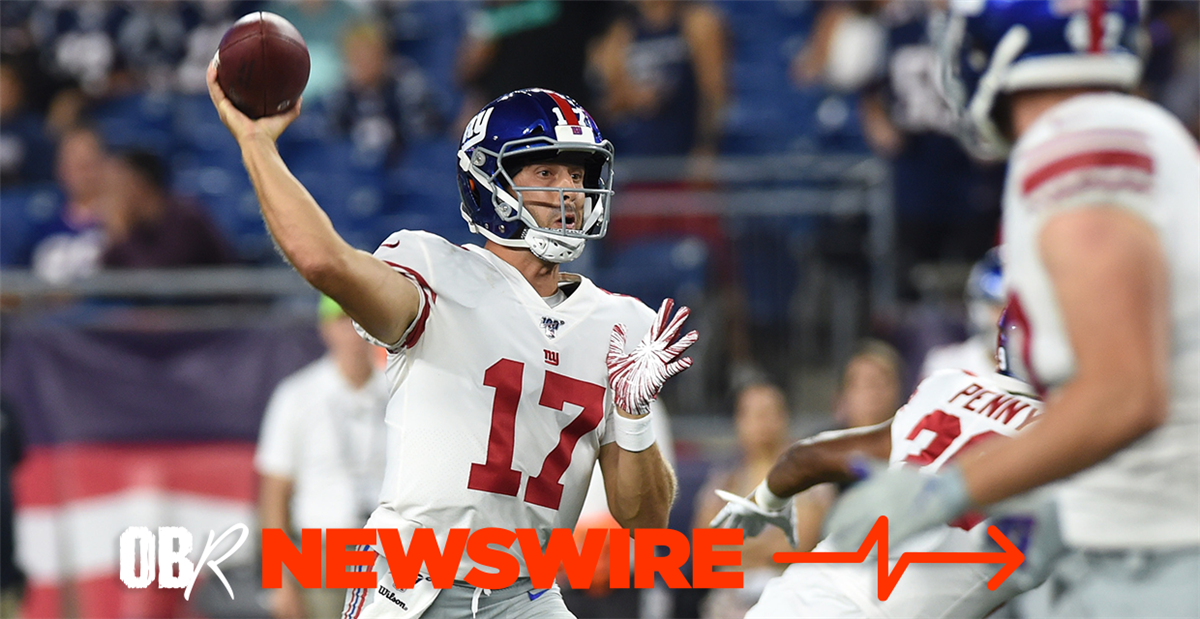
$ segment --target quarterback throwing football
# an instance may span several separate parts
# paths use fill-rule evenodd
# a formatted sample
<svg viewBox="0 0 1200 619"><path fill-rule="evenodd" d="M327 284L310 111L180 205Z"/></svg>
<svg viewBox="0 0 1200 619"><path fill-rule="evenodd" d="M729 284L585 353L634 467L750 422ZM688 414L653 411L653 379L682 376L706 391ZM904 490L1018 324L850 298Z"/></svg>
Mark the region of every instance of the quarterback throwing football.
<svg viewBox="0 0 1200 619"><path fill-rule="evenodd" d="M638 300L602 291L584 277L560 272L559 265L580 255L587 240L603 237L611 209L612 149L585 110L564 95L541 89L517 90L490 103L465 127L457 162L463 216L472 230L485 236L485 245L460 247L425 232L399 231L390 236L373 255L352 248L336 232L324 212L287 169L274 143L301 108L253 121L235 109L218 86L211 66L208 81L213 103L240 146L269 231L287 259L308 282L335 300L355 321L364 337L388 349L387 463L380 503L368 522L369 528L398 530L406 548L416 529L432 529L443 547L450 529L537 529L546 543L551 529L574 527L597 459L603 475L610 511L623 528L666 526L675 477L655 446L648 411L666 379L691 365L683 353L697 338L695 331L677 337L689 312L665 300L657 315ZM571 617L557 590L533 591L520 553L514 550L522 578L506 589L486 592L462 581L475 564L464 555L454 587L438 590L424 577L411 589L395 588L382 555L375 564L379 588L349 594L344 617Z"/></svg>

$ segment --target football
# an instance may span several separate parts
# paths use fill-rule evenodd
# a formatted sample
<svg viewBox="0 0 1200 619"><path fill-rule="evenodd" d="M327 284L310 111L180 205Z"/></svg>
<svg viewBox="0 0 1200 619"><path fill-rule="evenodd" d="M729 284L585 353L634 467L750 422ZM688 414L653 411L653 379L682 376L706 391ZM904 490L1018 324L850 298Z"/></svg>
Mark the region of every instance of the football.
<svg viewBox="0 0 1200 619"><path fill-rule="evenodd" d="M236 108L254 119L286 112L294 106L307 84L310 70L310 59L307 46L298 30L283 17L269 12L253 12L237 20L224 35L218 49L217 81Z"/></svg>

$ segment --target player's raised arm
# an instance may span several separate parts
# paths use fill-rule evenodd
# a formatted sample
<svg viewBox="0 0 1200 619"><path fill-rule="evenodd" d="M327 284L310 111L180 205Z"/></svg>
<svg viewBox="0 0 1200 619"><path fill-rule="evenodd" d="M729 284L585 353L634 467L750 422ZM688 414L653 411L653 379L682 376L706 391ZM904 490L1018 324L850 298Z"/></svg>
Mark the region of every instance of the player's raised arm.
<svg viewBox="0 0 1200 619"><path fill-rule="evenodd" d="M253 120L235 108L217 83L215 58L208 70L207 79L210 95L222 120L238 142L248 174L255 188L263 217L271 236L292 266L312 285L333 299L366 331L385 343L397 342L415 318L420 306L420 297L415 285L369 254L352 247L339 236L328 217L301 183L291 174L276 149L276 139L300 113L300 102L285 113Z"/></svg>
<svg viewBox="0 0 1200 619"><path fill-rule="evenodd" d="M854 481L857 477L852 464L856 455L886 461L891 451L891 419L873 426L826 432L796 442L778 458L763 483L771 493L779 497L790 497L822 483L843 483Z"/></svg>

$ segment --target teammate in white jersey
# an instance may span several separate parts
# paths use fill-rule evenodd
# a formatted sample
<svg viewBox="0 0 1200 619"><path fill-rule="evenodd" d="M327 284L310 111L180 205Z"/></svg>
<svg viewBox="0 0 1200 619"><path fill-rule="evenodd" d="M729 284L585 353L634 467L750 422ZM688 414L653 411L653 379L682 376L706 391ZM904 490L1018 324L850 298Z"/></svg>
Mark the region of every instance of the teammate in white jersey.
<svg viewBox="0 0 1200 619"><path fill-rule="evenodd" d="M955 458L960 451L997 437L1010 437L1039 417L1041 404L1030 385L1004 374L977 375L966 370L940 370L921 382L907 403L889 421L867 428L827 432L794 444L778 461L748 500L732 500L714 520L711 526L738 527L755 536L768 524L790 528L790 497L819 483L855 481L854 458L866 456L889 460L891 466L931 474ZM993 592L985 586L1000 568L986 564L910 564L886 601L879 600L878 573L873 560L857 564L791 564L781 577L773 579L747 617L775 618L784 617L983 617L1037 581L1010 579ZM988 550L986 522L971 514L950 525L944 525L889 548L890 571L905 551L972 552ZM828 538L814 549L819 552L832 550Z"/></svg>
<svg viewBox="0 0 1200 619"><path fill-rule="evenodd" d="M681 354L696 340L695 331L676 339L688 312L684 307L673 317L669 299L656 314L636 299L607 293L580 276L560 273L559 264L578 257L586 241L604 235L611 206L612 148L601 136L590 116L568 97L541 89L518 90L490 103L466 126L457 161L462 210L470 228L486 237L484 247L457 246L429 233L401 231L390 236L372 256L347 245L303 186L288 171L274 143L300 109L252 121L233 107L215 81L215 60L208 73L210 93L222 119L238 141L268 229L285 256L307 281L339 303L369 339L387 348L389 382L387 469L379 504L367 527L396 529L407 547L416 528L431 528L443 547L451 528L536 528L545 544L551 529L574 527L596 460L602 470L611 513L624 528L665 527L675 478L654 444L648 412L665 380L692 363ZM346 615L381 617L571 617L556 590L533 592L519 550L510 548L524 577L505 590L485 592L461 583L439 591L423 578L414 589L396 590L382 556L375 562L380 588L348 596ZM456 574L459 582L475 566L465 555Z"/></svg>
<svg viewBox="0 0 1200 619"><path fill-rule="evenodd" d="M986 505L1066 476L1058 503L1063 536L1071 550L1054 576L1058 596L1052 611L1059 616L1200 616L1200 402L1200 149L1180 123L1157 105L1119 92L1136 86L1142 65L1134 50L1140 33L1138 3L1054 1L963 3L952 13L946 38L957 74L947 93L961 101L980 138L997 153L1014 137L1004 198L1003 235L1012 318L1023 330L1014 359L1024 364L1036 387L1048 394L1044 420L1018 438L928 477L889 471L846 495L830 519L835 536L846 545L857 545L881 513L890 516L893 540L946 521L973 505Z"/></svg>

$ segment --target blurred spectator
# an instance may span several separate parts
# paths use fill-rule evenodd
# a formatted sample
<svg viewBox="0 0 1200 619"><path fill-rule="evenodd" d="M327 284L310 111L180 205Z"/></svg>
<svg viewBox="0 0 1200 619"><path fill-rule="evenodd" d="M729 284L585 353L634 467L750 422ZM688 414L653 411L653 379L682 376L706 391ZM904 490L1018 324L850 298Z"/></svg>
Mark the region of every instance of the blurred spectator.
<svg viewBox="0 0 1200 619"><path fill-rule="evenodd" d="M119 54L142 87L159 93L175 87L175 67L186 57L190 31L200 24L202 17L200 3L165 0L148 0L129 4L129 13L121 22L116 32L115 40Z"/></svg>
<svg viewBox="0 0 1200 619"><path fill-rule="evenodd" d="M589 0L570 1L554 0L485 0L469 17L468 34L461 43L457 70L459 81L467 92L462 106L472 114L490 100L513 90L534 87L550 89L570 96L586 109L593 109L591 93L584 78L587 50L593 39L605 30L611 18L611 3ZM456 126L465 125L467 115Z"/></svg>
<svg viewBox="0 0 1200 619"><path fill-rule="evenodd" d="M1003 175L1002 165L982 167L968 156L955 138L953 115L942 96L936 49L928 34L929 2L891 1L878 14L887 32L886 75L863 94L863 131L875 151L893 160L893 197L897 220L897 251L902 290L912 296L909 275L912 266L925 262L976 259L995 243Z"/></svg>
<svg viewBox="0 0 1200 619"><path fill-rule="evenodd" d="M98 269L105 242L103 223L104 219L105 177L108 154L98 133L91 128L77 127L66 132L59 141L57 155L56 176L65 200L62 207L52 220L35 231L31 262L33 272L46 281L60 283L91 274Z"/></svg>
<svg viewBox="0 0 1200 619"><path fill-rule="evenodd" d="M932 349L927 353L922 366L920 380L941 369L963 369L981 376L987 376L996 371L996 354L999 319L1005 303L1005 294L999 248L994 248L973 266L964 289L964 300L966 304L970 337L964 341Z"/></svg>
<svg viewBox="0 0 1200 619"><path fill-rule="evenodd" d="M308 48L310 57L310 73L308 82L303 94L308 105L320 101L340 86L344 68L341 62L341 34L348 25L364 16L357 7L344 0L278 0L268 5L267 10L277 13L292 23L300 32Z"/></svg>
<svg viewBox="0 0 1200 619"><path fill-rule="evenodd" d="M901 404L904 370L902 358L892 346L880 340L865 340L847 363L842 374L834 406L835 417L840 426L845 428L862 427L878 424L891 418Z"/></svg>
<svg viewBox="0 0 1200 619"><path fill-rule="evenodd" d="M388 38L383 28L374 22L359 22L348 29L342 36L342 52L345 69L345 84L329 96L327 107L334 128L341 134L350 138L360 153L376 154L394 164L407 136L429 136L439 131L441 122L438 111L430 98L421 70L407 58L390 56Z"/></svg>
<svg viewBox="0 0 1200 619"><path fill-rule="evenodd" d="M826 3L815 20L808 44L801 48L792 61L791 72L793 80L800 84L820 82L838 92L855 92L866 86L880 74L885 55L886 34L874 13L886 2L864 1Z"/></svg>
<svg viewBox="0 0 1200 619"><path fill-rule="evenodd" d="M751 493L790 443L789 426L789 412L783 391L770 383L754 383L743 388L736 396L734 420L740 454L736 467L714 470L697 495L692 528L705 528L726 503L713 492L718 488L744 496ZM744 573L743 589L717 589L710 592L703 605L702 617L726 619L740 619L757 600L768 580L782 572L783 566L773 561L773 553L793 550L783 531L769 527L760 536L746 539L741 549L741 568ZM798 497L796 503L798 519L805 521L800 530L818 531L823 514L822 503L814 500L815 494L806 493ZM817 537L801 540L801 550L808 550L818 542Z"/></svg>
<svg viewBox="0 0 1200 619"><path fill-rule="evenodd" d="M374 364L374 348L357 334L352 321L333 300L322 296L319 307L320 333L329 353L282 381L269 402L263 422L254 464L260 476L259 522L263 528L278 528L296 535L303 528L361 528L376 505L383 480L386 431L384 421L389 392L387 380ZM344 589L301 589L291 576L284 578L284 587L272 593L271 612L277 618L309 617L321 619L340 616L345 594Z"/></svg>
<svg viewBox="0 0 1200 619"><path fill-rule="evenodd" d="M861 89L861 120L865 138L874 151L892 161L893 201L896 213L898 269L903 296L914 298L917 292L910 279L910 271L915 264L949 260L974 261L995 243L1003 171L1000 166L982 166L970 158L955 138L954 116L942 95L936 48L929 38L928 27L932 1L885 1L827 4L817 19L816 32L809 46L800 52L792 73L799 80L820 76L840 88L855 88L876 66L880 72ZM870 57L882 51L884 58Z"/></svg>
<svg viewBox="0 0 1200 619"><path fill-rule="evenodd" d="M174 83L177 90L182 93L197 94L206 93L205 73L215 51L219 46L220 40L235 20L259 8L262 3L252 0L206 0L194 3L199 22L187 32L183 55L175 67Z"/></svg>
<svg viewBox="0 0 1200 619"><path fill-rule="evenodd" d="M15 417L5 401L0 401L0 617L17 617L24 592L26 576L15 562L14 505L12 487L12 477L14 469L23 457L23 442Z"/></svg>
<svg viewBox="0 0 1200 619"><path fill-rule="evenodd" d="M727 95L725 33L718 14L707 4L666 0L638 0L630 4L595 47L594 61L604 82L603 103L607 132L624 154L653 155L716 154Z"/></svg>
<svg viewBox="0 0 1200 619"><path fill-rule="evenodd" d="M144 151L128 151L114 158L109 167L107 183L110 201L104 213L107 245L102 257L102 265L108 268L158 268L222 264L232 262L231 251L205 212L170 195L167 188L167 171L158 155Z"/></svg>
<svg viewBox="0 0 1200 619"><path fill-rule="evenodd" d="M1194 1L1173 0L1149 3L1147 26L1150 43L1150 51L1143 74L1142 92L1175 114L1195 136L1200 136L1200 14Z"/></svg>
<svg viewBox="0 0 1200 619"><path fill-rule="evenodd" d="M0 185L7 187L24 183L50 181L52 177L52 146L44 131L42 120L27 104L25 93L25 81L18 68L9 58L0 60Z"/></svg>
<svg viewBox="0 0 1200 619"><path fill-rule="evenodd" d="M126 62L117 45L117 37L132 8L127 3L70 0L62 2L37 2L30 16L30 27L36 44L47 57L47 65L61 77L72 81L89 97L101 97L130 90L134 81Z"/></svg>

